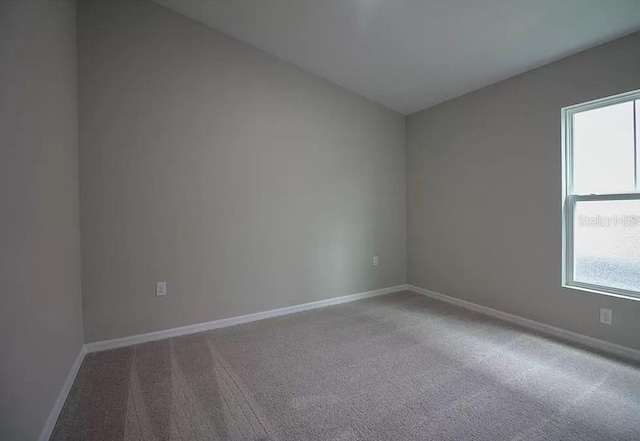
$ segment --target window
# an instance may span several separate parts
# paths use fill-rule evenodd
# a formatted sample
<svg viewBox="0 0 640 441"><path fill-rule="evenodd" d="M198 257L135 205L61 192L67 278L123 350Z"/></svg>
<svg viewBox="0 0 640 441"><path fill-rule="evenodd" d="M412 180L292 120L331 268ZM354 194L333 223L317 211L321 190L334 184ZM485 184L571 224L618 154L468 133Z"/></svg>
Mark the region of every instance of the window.
<svg viewBox="0 0 640 441"><path fill-rule="evenodd" d="M563 216L563 286L587 290L607 294L640 299L640 91L635 91L562 109L564 167Z"/></svg>

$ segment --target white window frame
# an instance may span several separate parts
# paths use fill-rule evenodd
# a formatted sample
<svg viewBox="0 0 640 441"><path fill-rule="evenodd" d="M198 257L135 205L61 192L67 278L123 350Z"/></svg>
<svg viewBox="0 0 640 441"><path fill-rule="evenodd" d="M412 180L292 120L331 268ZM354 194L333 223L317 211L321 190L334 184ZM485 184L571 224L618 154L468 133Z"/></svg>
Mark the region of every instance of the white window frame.
<svg viewBox="0 0 640 441"><path fill-rule="evenodd" d="M561 112L562 134L562 169L563 173L562 188L562 214L563 218L562 233L562 287L569 288L640 301L640 292L612 287L590 284L574 280L573 241L574 233L573 228L576 203L580 201L601 201L640 200L640 182L636 182L636 193L590 194L574 194L572 187L573 181L572 177L574 165L573 156L573 116L577 113L631 101L640 100L640 89L617 95L562 108ZM635 133L635 141L637 144L640 134ZM635 178L640 181L640 175ZM640 119L640 114L635 116Z"/></svg>

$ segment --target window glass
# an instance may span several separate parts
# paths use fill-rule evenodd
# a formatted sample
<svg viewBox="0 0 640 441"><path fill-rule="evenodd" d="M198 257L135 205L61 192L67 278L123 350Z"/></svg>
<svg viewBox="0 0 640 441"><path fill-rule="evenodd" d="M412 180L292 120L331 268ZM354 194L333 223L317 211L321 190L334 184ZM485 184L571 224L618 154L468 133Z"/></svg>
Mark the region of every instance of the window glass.
<svg viewBox="0 0 640 441"><path fill-rule="evenodd" d="M579 282L640 292L640 200L624 200L610 201L577 201L574 214L574 280Z"/></svg>
<svg viewBox="0 0 640 441"><path fill-rule="evenodd" d="M622 103L577 113L573 116L573 194L591 194L626 193L635 191L635 164L636 160L634 150L634 101Z"/></svg>

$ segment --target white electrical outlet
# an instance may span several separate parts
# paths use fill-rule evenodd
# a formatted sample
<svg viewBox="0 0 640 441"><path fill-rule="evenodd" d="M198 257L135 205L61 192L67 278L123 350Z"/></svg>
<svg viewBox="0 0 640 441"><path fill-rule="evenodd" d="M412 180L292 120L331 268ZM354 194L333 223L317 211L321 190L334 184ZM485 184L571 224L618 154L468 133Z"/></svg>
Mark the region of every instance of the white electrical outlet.
<svg viewBox="0 0 640 441"><path fill-rule="evenodd" d="M611 325L612 323L612 309L600 308L600 321L602 324Z"/></svg>
<svg viewBox="0 0 640 441"><path fill-rule="evenodd" d="M379 257L377 256L373 256L373 266L378 266L379 262Z"/></svg>
<svg viewBox="0 0 640 441"><path fill-rule="evenodd" d="M167 282L163 282L157 282L156 285L156 296L166 296L167 294Z"/></svg>

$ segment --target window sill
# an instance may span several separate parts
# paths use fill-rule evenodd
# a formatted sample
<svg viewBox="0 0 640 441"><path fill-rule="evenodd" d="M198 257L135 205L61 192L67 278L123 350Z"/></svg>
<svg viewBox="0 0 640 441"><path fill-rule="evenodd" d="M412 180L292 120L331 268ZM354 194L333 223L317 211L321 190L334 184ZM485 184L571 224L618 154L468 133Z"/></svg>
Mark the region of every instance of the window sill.
<svg viewBox="0 0 640 441"><path fill-rule="evenodd" d="M627 294L623 292L616 292L606 291L600 288L596 287L592 287L587 285L563 283L561 287L575 290L608 296L627 300L640 301L640 293L636 295L632 294Z"/></svg>

